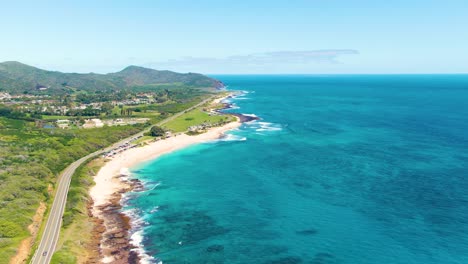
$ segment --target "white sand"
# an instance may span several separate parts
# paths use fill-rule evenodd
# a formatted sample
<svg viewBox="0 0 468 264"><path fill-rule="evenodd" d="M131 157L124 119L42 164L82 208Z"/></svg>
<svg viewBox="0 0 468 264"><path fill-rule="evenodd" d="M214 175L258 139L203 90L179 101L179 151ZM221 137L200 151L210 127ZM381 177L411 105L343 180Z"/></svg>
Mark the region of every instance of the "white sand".
<svg viewBox="0 0 468 264"><path fill-rule="evenodd" d="M220 138L226 131L239 127L241 122L232 122L220 127L215 127L202 134L191 136L184 134L153 142L146 146L129 149L120 153L115 156L102 167L94 178L96 185L91 188L90 194L94 202L93 212L96 217L100 214L98 206L108 203L113 193L122 189L126 184L118 177L122 168L129 168L139 163L157 158L158 156L198 143L206 142Z"/></svg>

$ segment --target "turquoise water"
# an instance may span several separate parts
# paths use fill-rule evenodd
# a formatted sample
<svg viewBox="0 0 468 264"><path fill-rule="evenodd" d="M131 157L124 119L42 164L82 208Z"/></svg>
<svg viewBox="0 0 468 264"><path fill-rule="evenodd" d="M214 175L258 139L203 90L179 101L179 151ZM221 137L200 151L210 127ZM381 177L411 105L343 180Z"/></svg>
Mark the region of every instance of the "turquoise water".
<svg viewBox="0 0 468 264"><path fill-rule="evenodd" d="M231 101L239 108L230 111L258 115L262 120L245 124L225 139L210 143L197 145L162 157L133 168L134 175L145 182L146 191L128 194L126 210L138 218L135 239L143 237L142 244L154 262L173 263L305 263L309 264L412 263L468 263L468 75L414 75L332 76L215 76L229 85L229 89L247 91Z"/></svg>

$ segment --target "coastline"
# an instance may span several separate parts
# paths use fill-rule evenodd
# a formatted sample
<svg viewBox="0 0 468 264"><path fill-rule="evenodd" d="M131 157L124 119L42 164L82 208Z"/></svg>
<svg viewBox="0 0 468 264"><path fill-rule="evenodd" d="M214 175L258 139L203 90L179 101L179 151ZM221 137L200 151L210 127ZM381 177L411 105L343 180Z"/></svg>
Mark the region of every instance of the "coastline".
<svg viewBox="0 0 468 264"><path fill-rule="evenodd" d="M116 155L111 159L102 167L94 178L96 184L90 189L89 193L94 203L89 207L90 213L96 224L93 236L97 245L100 247L98 261L105 263L140 263L142 260L142 252L130 237L129 231L131 230L131 220L129 216L121 212L121 201L123 194L133 190L142 188L141 183L137 180L128 180L125 175L121 175L121 169L126 170L140 163L157 158L162 155L196 144L207 142L221 138L225 132L239 127L242 120L237 116L237 121L228 123L223 126L210 128L204 133L191 136L183 134L150 143L142 147L128 149ZM215 99L214 103L218 103L225 98Z"/></svg>

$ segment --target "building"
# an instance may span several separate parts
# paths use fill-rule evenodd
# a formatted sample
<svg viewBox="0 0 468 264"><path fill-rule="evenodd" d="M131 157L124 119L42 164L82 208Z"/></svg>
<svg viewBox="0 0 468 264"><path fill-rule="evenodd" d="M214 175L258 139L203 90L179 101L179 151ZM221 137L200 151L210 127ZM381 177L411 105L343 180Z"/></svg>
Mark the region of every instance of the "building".
<svg viewBox="0 0 468 264"><path fill-rule="evenodd" d="M12 98L10 94L5 92L0 92L0 100L10 100Z"/></svg>
<svg viewBox="0 0 468 264"><path fill-rule="evenodd" d="M104 123L99 119L86 119L85 121L85 125L84 123L83 128L99 128L104 126Z"/></svg>
<svg viewBox="0 0 468 264"><path fill-rule="evenodd" d="M57 127L62 128L60 129L64 129L69 128L70 122L70 120L64 119L62 120L57 120L56 123Z"/></svg>

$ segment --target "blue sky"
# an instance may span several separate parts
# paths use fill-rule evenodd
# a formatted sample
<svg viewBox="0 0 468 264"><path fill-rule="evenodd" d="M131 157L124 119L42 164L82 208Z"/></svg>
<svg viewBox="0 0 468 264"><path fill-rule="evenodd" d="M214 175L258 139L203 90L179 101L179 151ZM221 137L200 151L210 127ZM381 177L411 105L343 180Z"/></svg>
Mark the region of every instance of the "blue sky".
<svg viewBox="0 0 468 264"><path fill-rule="evenodd" d="M77 1L29 1L15 0L2 3L0 11L1 38L0 43L0 61L15 60L47 69L74 72L98 72L103 73L117 71L128 65L135 65L186 72L219 73L437 73L468 73L468 1L444 0L435 1L405 0L382 1L378 0L362 0L254 1L213 1L207 0L191 1L125 0Z"/></svg>

